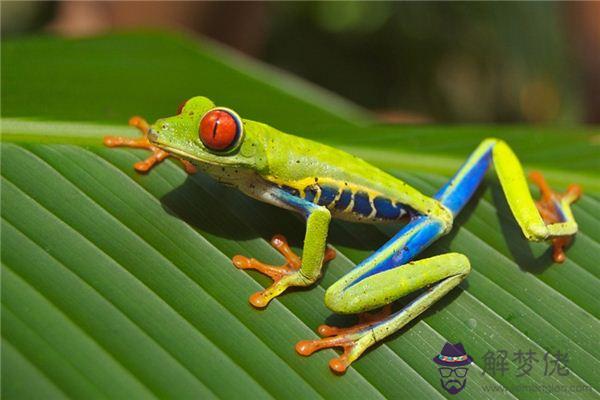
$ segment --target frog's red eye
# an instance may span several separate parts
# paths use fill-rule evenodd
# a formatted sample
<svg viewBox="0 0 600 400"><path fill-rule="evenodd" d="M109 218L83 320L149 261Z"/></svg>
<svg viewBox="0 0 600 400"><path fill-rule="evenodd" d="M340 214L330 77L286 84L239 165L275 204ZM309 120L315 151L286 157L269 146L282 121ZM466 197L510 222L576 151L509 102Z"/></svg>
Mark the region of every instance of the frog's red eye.
<svg viewBox="0 0 600 400"><path fill-rule="evenodd" d="M177 110L177 114L176 115L182 114L181 113L186 104L189 99L184 101L178 106Z"/></svg>
<svg viewBox="0 0 600 400"><path fill-rule="evenodd" d="M233 111L222 108L215 108L204 115L200 123L199 130L199 136L201 141L208 149L216 151L223 151L232 149L236 145L240 143L240 139L242 135L243 129L241 119Z"/></svg>

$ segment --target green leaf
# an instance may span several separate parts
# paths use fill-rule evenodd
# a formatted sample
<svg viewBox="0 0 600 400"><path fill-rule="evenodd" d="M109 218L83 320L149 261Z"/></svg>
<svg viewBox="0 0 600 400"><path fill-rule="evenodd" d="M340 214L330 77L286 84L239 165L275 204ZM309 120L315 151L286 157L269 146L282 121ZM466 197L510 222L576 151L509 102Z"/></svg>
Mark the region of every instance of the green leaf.
<svg viewBox="0 0 600 400"><path fill-rule="evenodd" d="M433 359L446 341L462 343L474 360L462 398L563 398L566 389L570 398L599 398L600 383L598 301L600 233L598 229L598 129L509 126L380 126L364 112L332 95L211 44L159 33L133 33L74 40L40 37L2 42L2 395L6 398L149 398L272 397L283 398L451 398L441 387ZM468 279L427 313L359 359L344 377L331 374L326 364L336 353L329 349L304 359L293 352L296 341L316 337L314 329L323 322L350 324L353 318L333 316L323 304L324 290L393 235L399 226L373 226L334 222L329 239L339 252L320 282L309 290L289 291L261 312L247 304L248 296L269 283L267 278L235 269L229 259L237 253L276 263L283 260L267 241L275 233L285 233L299 252L305 224L288 212L255 201L200 174L188 177L177 163L167 162L143 176L133 171L132 164L146 155L143 151L103 148L100 138L106 134L137 134L124 124L133 113L152 119L172 113L184 98L204 94L247 117L348 150L393 173L429 195L441 186L482 139L493 135L509 141L528 169L541 168L560 190L573 181L582 184L586 193L573 209L581 228L563 265L552 264L547 245L526 243L507 208L493 172L455 223L455 230L425 252L423 257L454 250L468 255L474 268ZM545 353L568 352L568 376L544 375ZM485 355L490 349L510 352L506 374L484 373ZM538 361L529 375L517 378L518 366L512 352L534 350Z"/></svg>

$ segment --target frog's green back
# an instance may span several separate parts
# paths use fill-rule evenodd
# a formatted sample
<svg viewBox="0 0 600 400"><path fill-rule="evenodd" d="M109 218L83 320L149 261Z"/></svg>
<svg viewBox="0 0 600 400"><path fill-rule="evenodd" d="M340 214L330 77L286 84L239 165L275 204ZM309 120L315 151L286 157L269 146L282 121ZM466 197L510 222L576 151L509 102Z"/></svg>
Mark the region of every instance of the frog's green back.
<svg viewBox="0 0 600 400"><path fill-rule="evenodd" d="M397 179L355 156L343 151L315 141L284 133L271 127L266 131L265 140L266 153L268 157L269 175L273 178L287 182L318 178L327 178L367 186L371 186L376 183L384 186L391 181L398 181Z"/></svg>
<svg viewBox="0 0 600 400"><path fill-rule="evenodd" d="M259 172L263 178L275 184L297 190L302 197L318 196L323 196L323 186L330 187L337 191L337 197L346 188L354 196L358 193L362 194L371 205L376 197L389 199L391 203L405 205L417 210L427 210L435 206L433 201L402 181L357 157L341 150L307 139L284 133L264 124L246 120L246 128L261 140L267 159L266 168Z"/></svg>

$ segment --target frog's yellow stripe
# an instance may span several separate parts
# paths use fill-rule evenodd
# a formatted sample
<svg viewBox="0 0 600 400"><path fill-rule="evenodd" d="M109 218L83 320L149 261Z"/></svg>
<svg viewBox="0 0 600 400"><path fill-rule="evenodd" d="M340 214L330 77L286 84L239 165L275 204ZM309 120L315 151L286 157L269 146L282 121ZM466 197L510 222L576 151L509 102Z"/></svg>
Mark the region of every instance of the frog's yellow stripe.
<svg viewBox="0 0 600 400"><path fill-rule="evenodd" d="M394 220L406 214L406 209L397 199L393 199L378 191L344 181L328 178L307 178L302 180L290 181L280 186L288 191L309 202L325 207L338 214L345 214L349 219L364 220Z"/></svg>
<svg viewBox="0 0 600 400"><path fill-rule="evenodd" d="M320 185L330 185L338 188L342 191L346 187L354 193L361 191L367 193L371 199L377 196L384 196L384 194L367 187L353 184L349 182L328 178L318 178L318 181L313 178L306 178L301 180L291 181L284 181L271 176L270 175L267 179L275 184L288 186L297 189L302 193L306 187L317 184Z"/></svg>

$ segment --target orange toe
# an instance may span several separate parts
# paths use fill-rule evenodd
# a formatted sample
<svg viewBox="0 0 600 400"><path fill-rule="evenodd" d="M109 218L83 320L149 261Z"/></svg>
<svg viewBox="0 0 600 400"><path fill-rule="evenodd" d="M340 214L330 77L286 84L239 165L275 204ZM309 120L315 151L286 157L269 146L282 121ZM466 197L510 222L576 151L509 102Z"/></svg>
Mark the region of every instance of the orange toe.
<svg viewBox="0 0 600 400"><path fill-rule="evenodd" d="M357 346L358 340L366 335L370 335L369 330L375 324L388 318L391 313L391 306L387 305L380 311L374 314L366 313L359 315L359 324L345 328L340 328L327 325L320 325L316 331L324 338L313 340L306 340L298 342L295 347L297 353L303 356L308 356L321 349L339 347L343 348L343 353L338 357L330 360L329 365L330 369L337 373L344 373L350 365L362 352ZM357 349L360 353L357 354Z"/></svg>
<svg viewBox="0 0 600 400"><path fill-rule="evenodd" d="M287 239L282 234L278 234L273 236L270 242L272 246L281 254L283 255L287 263L291 268L298 269L301 267L301 259L291 248L288 243Z"/></svg>
<svg viewBox="0 0 600 400"><path fill-rule="evenodd" d="M337 358L335 358L331 360L330 359L329 365L330 369L337 373L341 374L345 373L349 365L349 364L346 360L341 357Z"/></svg>
<svg viewBox="0 0 600 400"><path fill-rule="evenodd" d="M292 275L297 274L302 264L302 260L290 247L286 238L282 235L274 235L270 242L273 247L284 256L286 263L280 266L275 266L263 263L253 258L249 258L241 255L237 255L232 258L233 264L240 269L253 269L269 277L273 280L273 284L265 290L255 293L249 297L249 301L252 305L258 308L265 308L271 300L279 295L290 286L305 286L306 280L297 279ZM335 257L335 251L327 247L324 257L324 263Z"/></svg>
<svg viewBox="0 0 600 400"><path fill-rule="evenodd" d="M143 118L139 116L134 116L129 119L128 123L129 125L138 128L145 135L146 135L148 131L150 126L148 122Z"/></svg>
<svg viewBox="0 0 600 400"><path fill-rule="evenodd" d="M244 256L240 255L235 255L232 259L233 264L238 268L242 269L246 269L250 268L250 259Z"/></svg>
<svg viewBox="0 0 600 400"><path fill-rule="evenodd" d="M129 125L138 128L142 133L142 137L135 138L120 136L106 136L102 139L105 146L112 147L125 147L138 148L150 150L152 153L147 159L134 163L134 168L140 172L146 172L171 155L148 141L147 135L150 126L146 120L138 116L135 116L129 119ZM182 163L187 173L192 174L196 172L196 167L187 160L180 160Z"/></svg>
<svg viewBox="0 0 600 400"><path fill-rule="evenodd" d="M580 186L575 184L569 185L566 192L560 193L552 190L541 173L537 171L534 171L529 174L531 180L540 188L540 199L536 202L536 206L545 224L551 224L558 223L563 221L562 213L558 206L565 201L569 204L573 203L581 196L582 190ZM572 242L572 235L552 238L551 243L553 248L552 257L555 262L561 263L566 260L565 248Z"/></svg>
<svg viewBox="0 0 600 400"><path fill-rule="evenodd" d="M259 308L263 308L267 306L269 302L269 298L268 300L264 295L264 291L260 291L255 293L249 297L249 301L254 307Z"/></svg>
<svg viewBox="0 0 600 400"><path fill-rule="evenodd" d="M340 356L330 360L329 365L330 369L337 373L344 373L347 369L351 362L349 358L350 353L356 344L354 340L341 334L340 336L330 337L322 339L301 341L296 344L295 349L297 353L303 356L309 356L317 351L325 348L342 347L344 351Z"/></svg>

